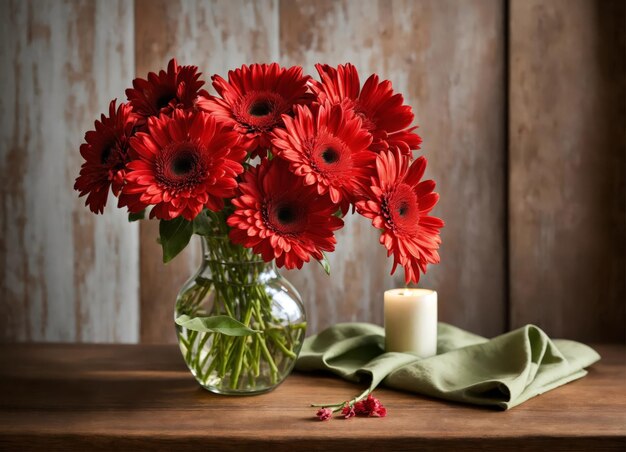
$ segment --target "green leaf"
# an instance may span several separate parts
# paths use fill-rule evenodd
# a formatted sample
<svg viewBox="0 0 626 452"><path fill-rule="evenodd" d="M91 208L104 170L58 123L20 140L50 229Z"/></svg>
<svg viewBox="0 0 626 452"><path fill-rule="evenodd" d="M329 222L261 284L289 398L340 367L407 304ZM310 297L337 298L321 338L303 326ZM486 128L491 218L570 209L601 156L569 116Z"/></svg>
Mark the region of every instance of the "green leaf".
<svg viewBox="0 0 626 452"><path fill-rule="evenodd" d="M213 332L223 334L229 336L245 336L259 333L262 331L252 329L246 326L242 323L229 316L222 315L206 317L196 317L192 318L186 315L181 315L174 321L179 325L189 330L201 332Z"/></svg>
<svg viewBox="0 0 626 452"><path fill-rule="evenodd" d="M163 252L163 262L166 263L170 261L184 249L189 242L193 233L193 223L186 220L182 217L179 217L169 221L161 220L159 225L160 241Z"/></svg>
<svg viewBox="0 0 626 452"><path fill-rule="evenodd" d="M193 232L198 235L209 236L213 234L211 220L205 211L200 212L193 221Z"/></svg>
<svg viewBox="0 0 626 452"><path fill-rule="evenodd" d="M319 260L318 261L323 268L327 275L330 275L330 264L325 254L325 253L322 252L323 259Z"/></svg>
<svg viewBox="0 0 626 452"><path fill-rule="evenodd" d="M132 222L145 219L145 209L137 213L129 213L128 216L128 221L131 222Z"/></svg>

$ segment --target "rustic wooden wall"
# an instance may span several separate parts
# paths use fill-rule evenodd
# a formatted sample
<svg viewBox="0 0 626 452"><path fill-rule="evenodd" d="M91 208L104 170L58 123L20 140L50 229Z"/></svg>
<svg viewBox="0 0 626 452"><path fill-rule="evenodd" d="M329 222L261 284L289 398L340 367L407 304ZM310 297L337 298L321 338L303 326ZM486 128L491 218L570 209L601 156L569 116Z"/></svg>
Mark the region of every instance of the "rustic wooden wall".
<svg viewBox="0 0 626 452"><path fill-rule="evenodd" d="M510 14L511 42L510 127L511 324L515 326L535 322L550 334L594 340L624 341L625 337L625 202L625 105L626 51L625 42L626 10L624 1L550 0L512 0Z"/></svg>
<svg viewBox="0 0 626 452"><path fill-rule="evenodd" d="M441 319L486 335L495 335L512 326L532 322L546 328L550 334L588 340L624 340L625 269L624 264L624 120L624 8L622 2L493 0L197 0L109 2L29 0L0 3L0 123L1 224L0 257L3 266L0 305L0 340L124 341L173 342L172 316L175 293L198 264L199 250L194 246L167 266L161 265L156 224L128 225L123 213L112 209L99 218L82 208L71 187L80 164L78 149L83 134L112 97L120 97L133 76L162 68L173 55L183 64L197 64L207 77L250 62L279 61L282 65L299 64L312 74L315 61L336 64L352 60L364 75L374 71L391 80L415 110L429 164L428 175L436 179L442 200L435 213L445 219L441 265L432 268L421 285L439 290ZM286 275L303 293L312 331L338 321L356 320L382 322L382 290L402 284L402 271L392 279L384 252L367 220L352 216L339 234L339 249L330 256L333 274L327 278L316 264Z"/></svg>
<svg viewBox="0 0 626 452"><path fill-rule="evenodd" d="M133 342L138 341L138 231L136 226L127 224L125 213L111 209L103 216L97 218L84 208L72 188L81 163L78 151L84 132L93 126L93 120L106 109L111 98L123 96L124 88L134 73L133 12L131 5L124 1L16 1L0 2L0 221L0 340L39 341L110 341Z"/></svg>

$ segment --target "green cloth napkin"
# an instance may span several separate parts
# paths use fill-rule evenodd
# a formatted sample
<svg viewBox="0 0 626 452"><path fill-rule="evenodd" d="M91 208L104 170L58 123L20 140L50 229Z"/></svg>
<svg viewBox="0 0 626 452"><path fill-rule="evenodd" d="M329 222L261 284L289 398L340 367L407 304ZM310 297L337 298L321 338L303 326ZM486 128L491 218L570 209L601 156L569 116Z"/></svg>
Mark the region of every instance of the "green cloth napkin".
<svg viewBox="0 0 626 452"><path fill-rule="evenodd" d="M423 359L408 353L384 353L384 327L365 323L342 323L331 327L316 335L306 338L295 368L300 371L326 370L350 381L369 385L371 391L381 383L387 387L459 402L509 409L533 397L586 375L585 368L601 358L594 350L583 344L567 340L551 340L539 327L528 325L489 340L444 323L438 323L438 337L437 356Z"/></svg>

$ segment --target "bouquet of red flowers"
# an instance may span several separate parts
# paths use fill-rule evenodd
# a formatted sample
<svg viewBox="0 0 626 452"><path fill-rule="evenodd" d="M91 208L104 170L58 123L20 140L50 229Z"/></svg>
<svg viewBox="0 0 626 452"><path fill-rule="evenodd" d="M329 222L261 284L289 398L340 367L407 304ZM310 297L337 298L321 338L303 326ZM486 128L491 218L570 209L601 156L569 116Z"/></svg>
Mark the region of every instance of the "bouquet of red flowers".
<svg viewBox="0 0 626 452"><path fill-rule="evenodd" d="M229 72L228 81L216 74L212 78L216 96L205 91L196 66L180 66L172 59L165 71L148 74L147 79L136 79L127 91L128 103L111 102L108 115L95 122L95 129L86 133L80 152L85 159L75 185L93 213L103 213L110 190L132 220L144 218L145 213L160 220L160 242L165 263L186 247L194 233L206 238L213 261L219 262L261 259L289 269L298 268L313 258L328 268L324 253L335 250L335 232L343 226L342 217L352 210L372 220L372 225L381 231L380 242L394 258L393 273L398 265L404 267L406 283L417 282L429 263L437 263L442 219L428 215L438 200L433 180L422 180L426 165L425 157L413 158L413 151L419 149L421 139L412 126L414 115L400 93L394 93L390 82L372 74L362 86L356 69L351 63L334 67L318 64L319 81L303 74L301 67L282 68L277 64L252 64ZM226 307L218 312L234 318L239 324L227 323L238 333L252 336L262 325L262 315L251 307L251 315L235 315ZM197 301L186 300L185 316L188 323L198 318ZM294 354L293 339L279 338L273 347L286 350L292 359ZM203 322L207 334L217 332L217 323L207 321ZM252 299L260 295L245 291L237 296ZM251 345L248 337L241 347ZM234 294L222 292L222 299ZM187 350L193 345L187 336Z"/></svg>

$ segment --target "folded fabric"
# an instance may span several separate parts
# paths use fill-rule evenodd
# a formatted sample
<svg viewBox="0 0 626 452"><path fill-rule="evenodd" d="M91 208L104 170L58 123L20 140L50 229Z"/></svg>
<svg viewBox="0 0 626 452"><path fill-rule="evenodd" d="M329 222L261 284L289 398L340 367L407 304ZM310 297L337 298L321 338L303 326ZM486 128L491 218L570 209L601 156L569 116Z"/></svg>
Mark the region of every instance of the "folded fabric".
<svg viewBox="0 0 626 452"><path fill-rule="evenodd" d="M584 369L600 359L599 354L586 345L568 340L551 340L539 327L528 325L489 340L444 323L439 323L437 355L423 359L408 353L384 352L384 327L365 323L341 323L306 339L295 367L300 371L329 371L347 380L369 385L371 391L380 384L391 388L459 402L509 409L535 396L582 377L587 373Z"/></svg>

